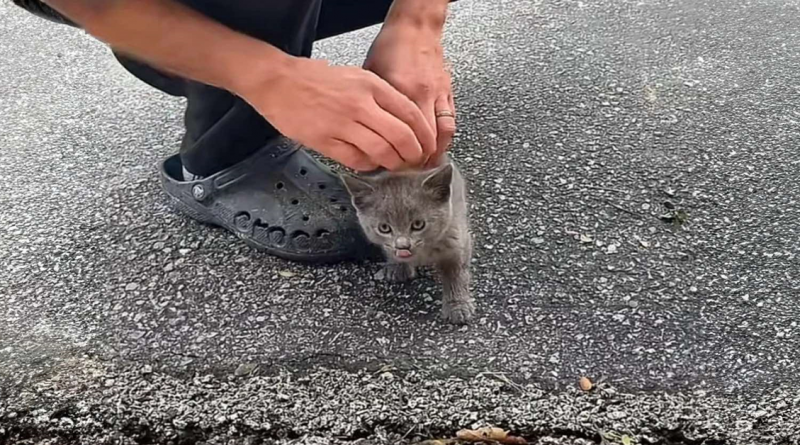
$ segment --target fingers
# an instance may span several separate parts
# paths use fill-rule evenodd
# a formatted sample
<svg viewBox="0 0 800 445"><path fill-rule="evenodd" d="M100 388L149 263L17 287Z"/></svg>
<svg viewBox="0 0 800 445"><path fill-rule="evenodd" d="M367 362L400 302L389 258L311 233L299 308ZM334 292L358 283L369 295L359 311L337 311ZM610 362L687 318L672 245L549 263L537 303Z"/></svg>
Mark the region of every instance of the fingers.
<svg viewBox="0 0 800 445"><path fill-rule="evenodd" d="M355 146L348 142L342 140L334 139L325 148L323 154L340 163L356 171L371 171L377 169L378 165L370 159L368 155Z"/></svg>
<svg viewBox="0 0 800 445"><path fill-rule="evenodd" d="M406 154L413 159L415 164L419 164L423 159L425 155L433 155L436 151L436 142L433 128L429 124L426 117L417 105L383 80L375 76L376 84L374 95L377 104L384 110L410 127L416 139L416 143L412 144L404 140L401 146L394 148L406 159Z"/></svg>
<svg viewBox="0 0 800 445"><path fill-rule="evenodd" d="M373 141L378 147L358 146L366 150L368 154L374 154L392 164L394 168L386 167L395 170L408 166L419 165L424 159L423 151L413 131L405 123L376 104L372 107L365 110L359 120L360 124L368 130L379 136L380 141ZM400 161L399 166L386 150L387 146L395 153Z"/></svg>
<svg viewBox="0 0 800 445"><path fill-rule="evenodd" d="M348 131L347 138L350 144L354 146L361 152L367 155L372 162L385 168L392 171L402 169L407 162L396 150L394 144L374 131L361 124ZM407 129L407 138L413 138L413 134ZM399 128L395 128L392 130L402 131L402 127L398 125ZM381 113L386 113L381 110L377 111Z"/></svg>
<svg viewBox="0 0 800 445"><path fill-rule="evenodd" d="M455 111L453 104L452 98L447 96L440 96L435 103L435 109L437 113L442 112L450 112L454 116L447 116L441 115L436 117L437 133L437 149L436 156L442 156L449 147L451 143L456 130L456 123L454 115Z"/></svg>
<svg viewBox="0 0 800 445"><path fill-rule="evenodd" d="M430 126L434 131L434 135L436 136L437 126L436 121L434 100L430 100L425 103L420 105L420 109L421 109L427 121ZM436 153L432 154L426 154L424 160L423 164L427 166L431 159L436 157ZM438 146L437 149L438 152Z"/></svg>
<svg viewBox="0 0 800 445"><path fill-rule="evenodd" d="M434 130L434 136L437 128L435 112L436 113L435 103L432 97L431 99L422 103L418 104L420 109L423 113L428 124L430 128Z"/></svg>

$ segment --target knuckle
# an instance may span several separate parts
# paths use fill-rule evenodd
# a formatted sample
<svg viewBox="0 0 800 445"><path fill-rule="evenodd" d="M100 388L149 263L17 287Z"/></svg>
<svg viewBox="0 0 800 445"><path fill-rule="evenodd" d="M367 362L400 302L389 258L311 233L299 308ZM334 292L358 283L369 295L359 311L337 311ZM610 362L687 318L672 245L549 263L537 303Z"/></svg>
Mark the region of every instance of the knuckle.
<svg viewBox="0 0 800 445"><path fill-rule="evenodd" d="M362 97L360 99L348 102L347 109L349 117L350 116L357 120L362 121L368 118L370 115L369 109L370 101L367 97Z"/></svg>
<svg viewBox="0 0 800 445"><path fill-rule="evenodd" d="M374 100L370 100L359 106L359 116L365 120L373 121L377 119L381 113L380 108L377 107Z"/></svg>
<svg viewBox="0 0 800 445"><path fill-rule="evenodd" d="M367 118L369 114L363 101L354 101L348 105L348 114L354 121L363 122Z"/></svg>
<svg viewBox="0 0 800 445"><path fill-rule="evenodd" d="M378 89L383 86L383 82L381 78L376 74L370 71L362 70L361 77L362 80L373 89Z"/></svg>
<svg viewBox="0 0 800 445"><path fill-rule="evenodd" d="M362 76L365 71L361 68L354 66L340 66L339 69L345 70L348 74L357 77Z"/></svg>
<svg viewBox="0 0 800 445"><path fill-rule="evenodd" d="M425 83L416 83L409 89L412 97L420 99L429 97L432 93L433 89L432 85Z"/></svg>
<svg viewBox="0 0 800 445"><path fill-rule="evenodd" d="M424 121L424 116L422 115L420 110L418 106L412 101L410 99L404 98L403 112L405 116L410 122L415 120L417 118L422 118Z"/></svg>

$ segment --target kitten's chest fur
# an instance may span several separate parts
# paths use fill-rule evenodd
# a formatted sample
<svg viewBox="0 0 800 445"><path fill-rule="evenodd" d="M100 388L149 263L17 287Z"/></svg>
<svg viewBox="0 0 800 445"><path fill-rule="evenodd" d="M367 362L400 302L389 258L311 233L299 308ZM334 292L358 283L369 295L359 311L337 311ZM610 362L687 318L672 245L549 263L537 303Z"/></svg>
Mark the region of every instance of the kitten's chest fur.
<svg viewBox="0 0 800 445"><path fill-rule="evenodd" d="M410 263L415 266L428 266L435 265L444 261L452 260L459 257L461 252L465 250L468 239L463 236L460 231L454 229L438 242L434 244L427 246L419 252L415 260Z"/></svg>

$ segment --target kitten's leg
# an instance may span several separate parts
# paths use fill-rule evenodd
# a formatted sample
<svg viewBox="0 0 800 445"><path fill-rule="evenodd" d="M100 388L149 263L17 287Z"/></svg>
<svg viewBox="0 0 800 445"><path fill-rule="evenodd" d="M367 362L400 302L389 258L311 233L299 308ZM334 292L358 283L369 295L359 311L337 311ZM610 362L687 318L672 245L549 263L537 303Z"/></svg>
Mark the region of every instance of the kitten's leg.
<svg viewBox="0 0 800 445"><path fill-rule="evenodd" d="M416 272L415 267L407 263L388 263L384 268L384 279L391 282L404 282L412 280L416 277Z"/></svg>
<svg viewBox="0 0 800 445"><path fill-rule="evenodd" d="M469 261L453 261L442 263L438 267L443 283L442 317L446 320L455 324L465 324L474 316L475 310L474 300L471 294L470 289L471 273L469 269Z"/></svg>

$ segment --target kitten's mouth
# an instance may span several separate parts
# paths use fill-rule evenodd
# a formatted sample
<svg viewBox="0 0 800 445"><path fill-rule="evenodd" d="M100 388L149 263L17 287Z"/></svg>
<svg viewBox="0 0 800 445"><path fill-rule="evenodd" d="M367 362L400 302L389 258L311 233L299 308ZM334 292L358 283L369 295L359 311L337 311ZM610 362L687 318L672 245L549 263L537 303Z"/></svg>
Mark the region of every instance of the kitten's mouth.
<svg viewBox="0 0 800 445"><path fill-rule="evenodd" d="M411 250L405 249L396 249L394 253L396 257L403 259L407 259L413 257L413 252L412 254Z"/></svg>

